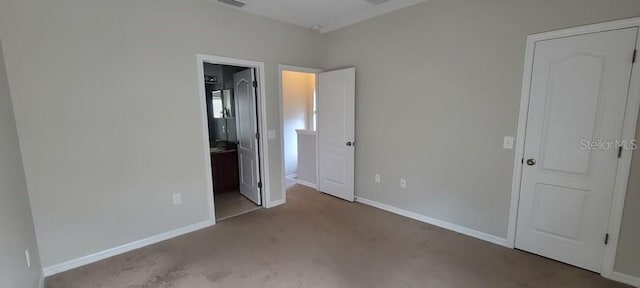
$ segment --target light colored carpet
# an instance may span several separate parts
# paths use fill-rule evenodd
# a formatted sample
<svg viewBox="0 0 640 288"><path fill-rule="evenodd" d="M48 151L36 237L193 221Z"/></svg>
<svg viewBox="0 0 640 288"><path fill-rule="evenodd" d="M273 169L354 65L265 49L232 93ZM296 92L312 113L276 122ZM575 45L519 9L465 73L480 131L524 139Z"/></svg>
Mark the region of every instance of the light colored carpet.
<svg viewBox="0 0 640 288"><path fill-rule="evenodd" d="M605 279L596 274L531 254L498 246L360 204L346 202L295 184L289 189L287 204L271 209L262 209L223 221L212 227L50 277L46 280L46 288L68 288L117 287L136 288L163 287L205 288L214 287L485 287L629 287Z"/></svg>
<svg viewBox="0 0 640 288"><path fill-rule="evenodd" d="M216 218L218 221L246 213L261 208L238 192L230 192L228 193L219 194L214 196L214 201Z"/></svg>

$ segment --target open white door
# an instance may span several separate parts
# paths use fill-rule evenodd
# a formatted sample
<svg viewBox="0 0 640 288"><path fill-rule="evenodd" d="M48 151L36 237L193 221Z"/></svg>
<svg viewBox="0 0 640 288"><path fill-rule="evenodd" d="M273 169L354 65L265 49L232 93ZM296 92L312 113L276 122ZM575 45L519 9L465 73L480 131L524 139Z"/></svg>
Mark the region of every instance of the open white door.
<svg viewBox="0 0 640 288"><path fill-rule="evenodd" d="M346 69L319 73L318 84L318 128L318 190L325 193L350 201L354 201L354 179L355 113L355 68Z"/></svg>
<svg viewBox="0 0 640 288"><path fill-rule="evenodd" d="M259 166L258 150L256 104L256 91L254 86L255 80L254 69L247 69L234 74L234 93L236 108L236 117L237 137L238 143L237 147L238 153L239 179L240 193L258 205L261 205Z"/></svg>
<svg viewBox="0 0 640 288"><path fill-rule="evenodd" d="M540 41L535 45L524 153L522 178L515 247L600 273L606 240L619 151L616 145L599 145L621 140L633 58L638 28L629 28Z"/></svg>

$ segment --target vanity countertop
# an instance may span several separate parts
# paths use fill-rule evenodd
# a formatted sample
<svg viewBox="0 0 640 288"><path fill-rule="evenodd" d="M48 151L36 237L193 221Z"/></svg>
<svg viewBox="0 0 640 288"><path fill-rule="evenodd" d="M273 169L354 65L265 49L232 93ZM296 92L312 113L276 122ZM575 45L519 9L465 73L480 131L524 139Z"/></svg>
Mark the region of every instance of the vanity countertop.
<svg viewBox="0 0 640 288"><path fill-rule="evenodd" d="M215 154L228 153L235 152L238 150L236 149L230 149L214 148L210 148L210 152L211 154Z"/></svg>

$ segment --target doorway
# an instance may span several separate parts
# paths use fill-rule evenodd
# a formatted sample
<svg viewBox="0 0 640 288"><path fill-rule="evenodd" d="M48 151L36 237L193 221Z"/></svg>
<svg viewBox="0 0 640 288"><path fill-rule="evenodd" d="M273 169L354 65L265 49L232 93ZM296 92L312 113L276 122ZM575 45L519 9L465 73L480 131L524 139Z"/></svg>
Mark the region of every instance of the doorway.
<svg viewBox="0 0 640 288"><path fill-rule="evenodd" d="M260 108L259 73L258 68L243 64L211 56L199 56L200 90L205 109L204 120L208 136L206 140L208 165L211 182L210 189L212 213L215 220L219 221L247 213L266 206L266 196L263 187L263 178L264 158L259 133L262 120Z"/></svg>
<svg viewBox="0 0 640 288"><path fill-rule="evenodd" d="M639 19L633 19L599 24L533 35L528 38L514 176L509 235L515 247L611 277L632 153L639 104L638 75L634 72Z"/></svg>
<svg viewBox="0 0 640 288"><path fill-rule="evenodd" d="M282 186L286 197L288 190L296 185L306 186L312 189L349 201L355 200L354 178L355 128L355 68L349 68L324 72L320 70L286 65L279 65L280 91L282 142L281 150L283 155L282 168L283 173Z"/></svg>
<svg viewBox="0 0 640 288"><path fill-rule="evenodd" d="M295 185L301 185L316 189L316 143L317 111L316 107L317 85L317 73L321 70L280 65L280 76L282 123L283 167L284 174L283 187L285 191Z"/></svg>

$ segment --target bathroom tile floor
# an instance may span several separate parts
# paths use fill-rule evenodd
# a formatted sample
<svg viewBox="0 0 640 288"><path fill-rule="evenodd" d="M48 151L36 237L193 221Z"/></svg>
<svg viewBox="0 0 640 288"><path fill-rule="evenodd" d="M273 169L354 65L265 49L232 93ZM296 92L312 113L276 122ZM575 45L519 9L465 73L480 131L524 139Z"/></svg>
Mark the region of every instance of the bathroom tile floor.
<svg viewBox="0 0 640 288"><path fill-rule="evenodd" d="M232 192L220 194L215 195L214 198L216 221L220 221L236 216L253 211L262 207L257 205L236 191L237 192Z"/></svg>

